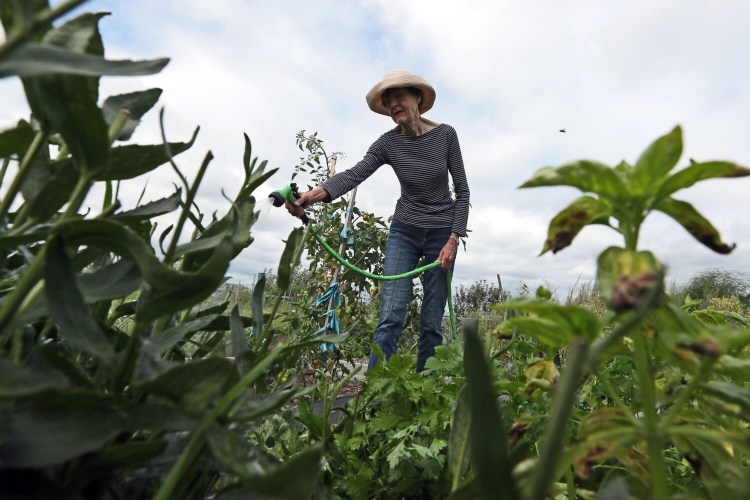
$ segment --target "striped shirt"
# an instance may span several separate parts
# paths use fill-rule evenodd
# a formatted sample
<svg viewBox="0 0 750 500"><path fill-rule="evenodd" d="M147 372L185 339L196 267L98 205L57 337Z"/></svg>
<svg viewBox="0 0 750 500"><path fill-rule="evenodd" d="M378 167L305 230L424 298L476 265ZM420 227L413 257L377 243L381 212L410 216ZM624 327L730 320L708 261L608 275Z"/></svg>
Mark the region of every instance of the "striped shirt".
<svg viewBox="0 0 750 500"><path fill-rule="evenodd" d="M422 228L450 227L461 236L465 236L469 210L469 192L458 138L454 128L446 124L441 124L419 136L409 136L392 130L385 133L373 143L361 161L351 168L336 174L321 185L330 195L329 201L338 197L353 189L375 172L382 165L389 164L396 174L401 186L401 195L396 204L394 218L406 224ZM455 201L451 195L448 178L449 172L455 189Z"/></svg>

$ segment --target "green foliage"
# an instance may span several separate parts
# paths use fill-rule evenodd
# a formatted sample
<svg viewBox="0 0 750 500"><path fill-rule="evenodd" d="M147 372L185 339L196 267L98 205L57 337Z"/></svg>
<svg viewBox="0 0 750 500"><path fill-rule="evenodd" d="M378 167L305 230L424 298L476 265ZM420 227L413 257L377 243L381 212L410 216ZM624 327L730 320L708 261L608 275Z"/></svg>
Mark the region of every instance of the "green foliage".
<svg viewBox="0 0 750 500"><path fill-rule="evenodd" d="M682 296L686 295L692 298L702 300L704 308L712 298L734 297L738 298L742 304L746 306L750 305L750 277L745 273L734 271L730 271L719 269L707 269L692 276L679 292Z"/></svg>
<svg viewBox="0 0 750 500"><path fill-rule="evenodd" d="M209 152L190 185L173 158L191 147L194 140L157 145L117 144L128 138L162 93L159 88L108 97L99 105L99 76L150 74L160 71L167 61L105 61L98 23L104 14L82 14L56 27L51 23L79 2L67 2L51 10L45 0L34 2L0 2L0 18L9 37L0 48L0 77L21 76L33 116L0 133L0 153L5 173L14 172L0 202L0 468L3 479L17 474L24 479L13 493L33 497L200 497L218 495L279 495L298 498L309 495L318 478L321 449L309 446L283 464L246 438L264 416L301 394L282 367L297 360L304 343L279 345L272 328L276 311L264 315L262 279L247 317L224 302L203 311L197 307L223 283L230 261L252 243L251 228L258 218L253 191L276 171L253 157L248 137L243 162L245 178L225 214L205 223L194 199L212 158ZM169 162L184 186L171 196L124 210L114 197L120 182L135 179ZM289 286L289 273L298 263L306 235L297 229L290 234L279 267L283 291ZM105 192L101 214L79 213L85 198L98 182ZM178 221L159 237L160 254L152 245L153 217L174 214ZM185 224L192 224L192 236L184 238ZM233 359L225 356L225 347L232 345Z"/></svg>
<svg viewBox="0 0 750 500"><path fill-rule="evenodd" d="M571 466L584 484L602 485L610 478L597 474L597 469L614 463L628 471L627 488L635 495L661 499L678 492L739 499L749 495L750 473L746 435L747 425L745 375L737 376L747 361L747 346L750 341L746 319L734 312L697 310L689 313L700 301L688 300L682 309L664 297L663 267L652 253L636 249L642 220L654 209L671 216L703 244L719 253L728 253L735 247L723 243L716 229L691 206L671 197L673 193L708 178L746 176L750 170L728 162L695 163L671 175L683 149L680 127L652 143L633 166L623 162L613 169L596 162L581 161L558 167L541 169L523 187L570 185L588 193L553 218L543 252L563 250L586 224L604 223L622 234L625 246L607 248L598 258L597 288L613 313L597 317L579 308L534 302L506 303L502 307L515 307L529 315L511 319L499 332L513 331L556 348L568 344L566 366L555 393L539 457L534 461L533 484L521 488L536 499L553 492L555 478L565 475L569 490L575 487ZM573 426L566 425L570 413L578 415ZM566 439L570 443L563 452L560 446Z"/></svg>

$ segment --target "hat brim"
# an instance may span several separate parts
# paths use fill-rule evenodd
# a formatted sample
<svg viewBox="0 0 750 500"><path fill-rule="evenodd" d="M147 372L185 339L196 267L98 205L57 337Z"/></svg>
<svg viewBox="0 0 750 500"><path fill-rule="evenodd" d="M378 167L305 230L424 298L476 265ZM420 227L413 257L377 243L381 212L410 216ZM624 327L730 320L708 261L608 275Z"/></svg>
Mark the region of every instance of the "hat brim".
<svg viewBox="0 0 750 500"><path fill-rule="evenodd" d="M424 79L416 75L405 75L395 78L381 81L377 84L367 93L366 98L369 107L372 111L384 115L389 116L390 114L387 108L383 105L382 98L383 93L388 89L413 87L419 89L422 93L422 98L418 108L421 115L433 107L436 97L435 89Z"/></svg>

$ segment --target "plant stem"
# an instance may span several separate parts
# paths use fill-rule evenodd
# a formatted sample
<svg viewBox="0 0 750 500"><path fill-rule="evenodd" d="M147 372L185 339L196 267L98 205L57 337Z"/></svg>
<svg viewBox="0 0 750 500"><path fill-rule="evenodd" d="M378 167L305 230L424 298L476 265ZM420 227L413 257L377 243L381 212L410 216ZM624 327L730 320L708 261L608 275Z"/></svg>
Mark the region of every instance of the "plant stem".
<svg viewBox="0 0 750 500"><path fill-rule="evenodd" d="M4 221L7 216L11 205L19 191L24 180L30 170L30 166L34 157L35 157L45 140L46 134L43 130L39 130L35 135L19 166L18 172L13 179L7 193L0 202L0 221Z"/></svg>
<svg viewBox="0 0 750 500"><path fill-rule="evenodd" d="M17 47L17 46L31 37L38 29L60 17L89 0L68 0L68 1L52 9L48 9L33 18L30 24L24 27L21 31L10 34L3 45L0 48L0 59Z"/></svg>
<svg viewBox="0 0 750 500"><path fill-rule="evenodd" d="M586 339L579 338L571 346L572 353L566 364L566 368L562 376L558 390L554 397L553 406L542 443L542 448L534 468L532 484L532 492L530 496L531 500L542 500L547 497L550 486L556 479L556 462L558 455L561 451L567 423L574 405L579 382L585 368L585 361L587 357L590 345Z"/></svg>
<svg viewBox="0 0 750 500"><path fill-rule="evenodd" d="M10 163L10 157L7 157L3 159L3 163L1 168L0 169L0 186L1 188Z"/></svg>
<svg viewBox="0 0 750 500"><path fill-rule="evenodd" d="M651 468L652 490L652 499L657 500L664 500L668 498L666 467L662 451L663 437L659 426L653 377L649 365L649 356L645 338L642 331L637 331L631 337L634 344L634 356L638 380L641 391L641 398L643 407L645 439Z"/></svg>
<svg viewBox="0 0 750 500"><path fill-rule="evenodd" d="M204 158L194 181L187 194L184 206L177 224L173 233L173 236L164 258L165 263L170 263L188 215L191 206L195 198L198 189L209 164L213 158L213 154L209 151Z"/></svg>
<svg viewBox="0 0 750 500"><path fill-rule="evenodd" d="M26 297L29 291L36 285L37 281L41 278L46 258L46 253L47 245L45 244L36 256L13 290L3 302L0 308L0 331L4 330L8 325L17 312L19 307Z"/></svg>
<svg viewBox="0 0 750 500"><path fill-rule="evenodd" d="M576 492L574 479L571 467L566 467L565 475L566 479L568 500L576 500L577 497Z"/></svg>

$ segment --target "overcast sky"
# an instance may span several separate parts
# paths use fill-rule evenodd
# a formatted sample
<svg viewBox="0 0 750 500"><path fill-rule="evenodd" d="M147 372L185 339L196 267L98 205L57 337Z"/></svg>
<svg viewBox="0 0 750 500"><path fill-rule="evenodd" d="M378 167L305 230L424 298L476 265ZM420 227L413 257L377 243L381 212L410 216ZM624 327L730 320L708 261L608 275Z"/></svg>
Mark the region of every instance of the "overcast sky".
<svg viewBox="0 0 750 500"><path fill-rule="evenodd" d="M380 134L394 125L389 118L370 112L363 96L391 68L404 68L424 76L437 90L436 106L424 116L453 126L459 135L471 192L470 236L456 263L455 282L467 285L482 278L494 283L498 272L511 292L523 281L533 286L546 282L562 294L578 280L593 280L596 256L607 246L622 244L618 234L607 228L588 228L564 251L539 257L550 219L579 194L571 188L516 189L539 168L584 158L614 165L625 159L633 163L651 141L681 123L687 145L679 167L695 160L725 159L749 166L750 48L750 3L740 0L522 1L350 0L298 1L205 0L91 0L82 10L112 12L100 22L108 58L172 58L161 75L137 78L103 78L102 96L161 86L169 140L186 140L196 125L202 126L198 143L178 161L185 172L194 173L208 149L216 156L197 203L207 211L226 208L221 189L233 196L242 176L243 131L251 137L255 154L281 170L258 194L287 183L299 156L294 137L298 130L317 131L328 149L346 153L337 170L353 166ZM717 255L691 238L678 224L656 213L643 226L640 248L652 250L668 267L669 277L680 282L704 268L750 271L750 223L746 214L750 179L711 180L677 195L695 205L737 249L730 256ZM262 269L277 266L284 239L296 223L283 210L268 210L253 229L255 241L232 265L231 275L247 284ZM391 168L384 166L358 189L357 205L385 217L391 215L400 189ZM6 128L29 113L19 83L12 79L0 80L0 128ZM149 176L146 200L170 194L176 180L167 167ZM133 138L140 143L159 143L157 113L151 113ZM134 203L143 186L142 180L123 191L123 204ZM88 201L95 210L102 202L92 196Z"/></svg>

